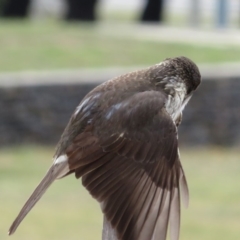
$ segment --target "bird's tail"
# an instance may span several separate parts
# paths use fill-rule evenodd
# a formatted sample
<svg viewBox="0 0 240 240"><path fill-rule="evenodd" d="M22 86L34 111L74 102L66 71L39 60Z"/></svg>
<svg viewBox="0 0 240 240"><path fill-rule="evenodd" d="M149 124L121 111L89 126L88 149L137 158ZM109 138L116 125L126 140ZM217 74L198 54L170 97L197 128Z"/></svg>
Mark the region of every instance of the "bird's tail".
<svg viewBox="0 0 240 240"><path fill-rule="evenodd" d="M60 177L65 174L69 170L67 161L61 161L63 162L58 162L53 164L45 176L37 187L34 191L21 210L15 220L12 224L9 230L8 234L10 235L14 233L21 222L28 213L38 201L42 196L50 185L52 184L54 180Z"/></svg>

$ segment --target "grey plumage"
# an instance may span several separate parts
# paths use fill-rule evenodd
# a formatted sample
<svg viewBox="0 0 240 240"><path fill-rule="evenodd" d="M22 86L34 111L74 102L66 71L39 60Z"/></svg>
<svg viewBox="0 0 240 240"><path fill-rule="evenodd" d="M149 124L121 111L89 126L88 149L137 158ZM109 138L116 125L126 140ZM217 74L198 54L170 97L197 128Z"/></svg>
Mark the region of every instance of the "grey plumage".
<svg viewBox="0 0 240 240"><path fill-rule="evenodd" d="M117 233L119 240L165 240L166 238L168 224L170 224L170 234L172 240L179 240L180 218L180 187L186 206L188 202L188 189L184 173L179 158L177 128L181 121L182 111L194 91L200 83L201 77L197 66L190 60L184 57L179 57L166 60L149 68L123 75L100 85L85 96L71 118L58 144L55 156L55 160L50 172L30 198L11 227L9 233L13 233L24 217L37 201L36 196L40 196L50 184L46 179L59 178L74 173L77 178L82 177L82 182L92 196L100 202L103 213ZM56 168L60 170L56 175ZM51 176L52 170L55 174Z"/></svg>

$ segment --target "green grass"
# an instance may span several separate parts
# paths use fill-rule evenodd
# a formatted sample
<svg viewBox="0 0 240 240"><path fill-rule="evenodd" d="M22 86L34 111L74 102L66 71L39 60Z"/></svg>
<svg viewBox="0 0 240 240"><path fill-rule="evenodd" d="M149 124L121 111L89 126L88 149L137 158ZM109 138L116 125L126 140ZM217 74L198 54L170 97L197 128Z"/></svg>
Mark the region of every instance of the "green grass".
<svg viewBox="0 0 240 240"><path fill-rule="evenodd" d="M240 52L240 48L234 47L216 48L203 46L199 46L151 41L135 40L124 33L124 28L119 25L110 24L108 28L103 31L101 25L69 24L63 22L45 21L41 22L19 21L0 21L0 72L26 70L47 70L73 68L81 68L142 65L151 65L161 61L167 57L171 57L184 55L199 63L239 61ZM117 30L123 33L121 37L114 36Z"/></svg>
<svg viewBox="0 0 240 240"><path fill-rule="evenodd" d="M239 150L214 148L208 149L182 149L181 153L181 157L188 180L190 191L190 205L188 209L182 209L181 239L188 240L211 240L215 239L220 240L235 240L239 238L240 234L240 230L239 226L240 220L240 171ZM11 238L18 240L33 239L31 240L56 239L60 240L73 239L95 240L101 239L102 217L99 205L87 192L81 185L80 181L75 180L74 176L70 176L54 183L41 200L34 208L22 223L17 231ZM51 157L54 152L52 148L27 146L17 148L1 149L0 154L0 213L1 217L0 226L0 240L10 239L7 235L8 228L25 201L31 192L35 187L51 163Z"/></svg>
<svg viewBox="0 0 240 240"><path fill-rule="evenodd" d="M73 176L55 182L50 189L32 212L23 223L12 239L31 239L35 240L46 239L60 239L64 240L69 239L85 239L87 240L100 239L101 233L101 212L96 201L91 197L81 185L81 181L76 181ZM7 235L7 230L11 222L28 196L46 171L51 161L51 156L53 153L53 149L40 148L34 147L23 147L20 148L1 150L0 155L0 187L1 191L0 198L1 205L0 210L1 219L0 224L0 239L10 239Z"/></svg>

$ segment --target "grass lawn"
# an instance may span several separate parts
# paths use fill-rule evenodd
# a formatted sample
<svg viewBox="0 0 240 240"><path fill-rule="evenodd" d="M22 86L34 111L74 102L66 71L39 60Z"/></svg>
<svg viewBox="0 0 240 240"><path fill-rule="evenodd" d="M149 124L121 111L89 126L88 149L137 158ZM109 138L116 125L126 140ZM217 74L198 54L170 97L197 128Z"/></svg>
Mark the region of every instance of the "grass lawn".
<svg viewBox="0 0 240 240"><path fill-rule="evenodd" d="M204 148L202 149L182 149L181 156L188 181L190 190L190 205L188 209L182 209L182 216L181 239L188 240L211 240L215 239L220 240L235 240L239 238L240 234L240 171L239 150L214 148L208 149ZM22 240L28 239L37 240L54 239L62 240L71 239L94 240L101 239L102 218L100 209L96 201L92 199L85 189L81 186L81 182L75 180L74 175L54 183L46 194L25 219L11 239ZM0 213L1 217L0 226L0 240L10 239L7 235L7 231L11 223L29 195L44 174L51 162L51 157L54 152L53 148L49 148L29 146L24 147L4 149L0 149Z"/></svg>
<svg viewBox="0 0 240 240"><path fill-rule="evenodd" d="M63 22L47 21L40 22L20 21L0 21L0 72L26 70L44 70L72 68L124 66L141 65L151 65L161 61L167 57L171 57L184 55L199 63L225 62L240 61L240 48L234 47L217 48L202 46L190 46L186 44L179 44L153 41L135 40L128 36L119 38L110 32L115 31L114 24L110 24L109 29L105 30L105 34L101 30L101 25L68 24ZM120 28L116 30L124 33L124 29ZM120 27L117 24L115 28ZM110 33L106 35L106 31Z"/></svg>

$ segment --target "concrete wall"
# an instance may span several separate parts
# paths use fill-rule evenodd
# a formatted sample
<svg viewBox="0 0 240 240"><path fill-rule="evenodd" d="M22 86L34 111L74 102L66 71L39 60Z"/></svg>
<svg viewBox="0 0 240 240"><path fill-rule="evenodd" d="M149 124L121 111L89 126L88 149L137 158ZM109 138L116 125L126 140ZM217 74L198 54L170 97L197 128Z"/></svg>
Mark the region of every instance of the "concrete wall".
<svg viewBox="0 0 240 240"><path fill-rule="evenodd" d="M28 143L56 144L73 111L81 100L92 88L105 80L117 75L122 71L115 71L92 75L75 73L73 76L68 77L68 82L62 81L68 74L59 72L59 76L53 75L43 74L38 77L37 81L29 81L35 78L30 74L24 76L16 75L10 76L6 75L0 77L0 146ZM183 121L180 127L179 140L182 145L206 145L210 144L227 145L240 145L240 77L235 76L203 74L203 82L184 111L183 117ZM13 83L8 79L14 79Z"/></svg>
<svg viewBox="0 0 240 240"><path fill-rule="evenodd" d="M193 145L197 144L204 145L212 144L223 145L240 145L240 78L228 78L224 79L204 78L202 84L189 103L184 112L183 121L180 127L180 131L179 135L180 141L189 145Z"/></svg>

